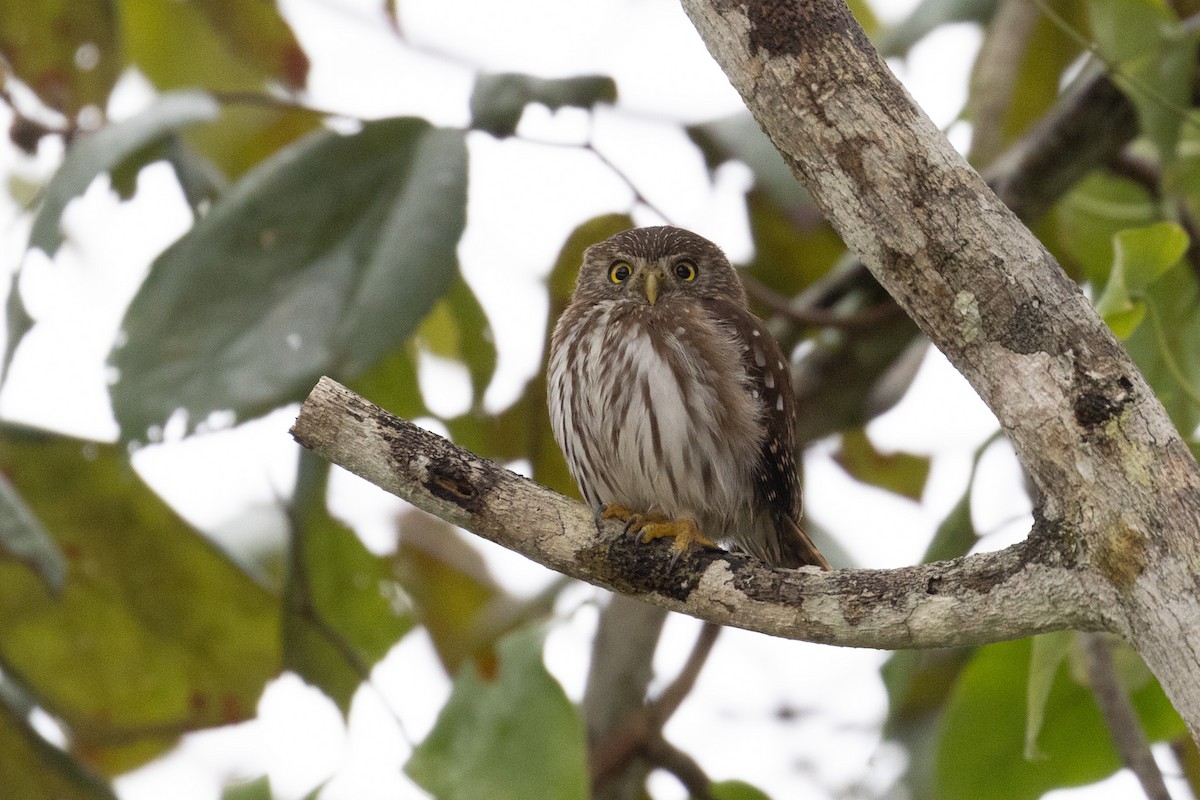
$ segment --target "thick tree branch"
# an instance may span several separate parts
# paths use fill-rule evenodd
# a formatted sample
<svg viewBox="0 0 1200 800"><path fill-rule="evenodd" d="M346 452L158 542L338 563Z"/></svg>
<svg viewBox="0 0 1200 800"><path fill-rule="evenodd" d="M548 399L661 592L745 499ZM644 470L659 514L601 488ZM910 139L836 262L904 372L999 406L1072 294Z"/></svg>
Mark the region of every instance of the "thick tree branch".
<svg viewBox="0 0 1200 800"><path fill-rule="evenodd" d="M683 0L683 5L710 50L761 125L828 219L881 283L972 384L995 413L1039 491L1038 526L1028 546L1078 568L1076 575L1098 594L1063 600L1097 604L1147 660L1196 738L1200 733L1200 596L1197 591L1200 556L1200 470L1148 384L1076 286L1045 249L971 169L895 80L841 0L809 0L799 3L764 0Z"/></svg>
<svg viewBox="0 0 1200 800"><path fill-rule="evenodd" d="M1062 533L1038 520L1028 542L1003 551L894 570L786 570L772 568L750 557L713 551L697 553L671 566L669 543L644 544L620 535L620 523L606 521L599 532L591 510L374 406L328 378L322 378L302 407L291 434L305 447L424 510L570 576L710 621L784 637L839 645L890 649L958 646L1010 639L1056 629L1111 629L1107 603L1095 601L1106 589L1045 545Z"/></svg>

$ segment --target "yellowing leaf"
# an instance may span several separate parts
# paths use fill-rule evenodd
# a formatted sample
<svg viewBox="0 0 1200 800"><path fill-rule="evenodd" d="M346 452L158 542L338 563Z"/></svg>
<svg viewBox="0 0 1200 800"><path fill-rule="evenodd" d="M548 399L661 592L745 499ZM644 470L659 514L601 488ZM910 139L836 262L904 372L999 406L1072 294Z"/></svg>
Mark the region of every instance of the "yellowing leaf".
<svg viewBox="0 0 1200 800"><path fill-rule="evenodd" d="M263 684L279 672L279 601L197 533L188 527L130 470L123 448L54 437L0 439L0 466L65 555L68 566L67 581L59 599L51 598L40 580L22 564L0 563L0 664L69 728L72 750L104 775L126 770L161 752L186 731L241 721L253 715Z"/></svg>
<svg viewBox="0 0 1200 800"><path fill-rule="evenodd" d="M489 673L494 663L494 639L505 631L490 628L488 622L502 617L498 610L512 601L495 583L478 553L466 543L449 524L423 514L411 513L402 518L401 542L395 557L397 578L412 600L421 623L426 627L446 671L452 675L457 674L465 662L474 659Z"/></svg>
<svg viewBox="0 0 1200 800"><path fill-rule="evenodd" d="M929 473L930 463L928 458L905 453L883 454L876 450L862 428L843 433L841 446L833 459L852 476L863 482L914 500L920 500Z"/></svg>
<svg viewBox="0 0 1200 800"><path fill-rule="evenodd" d="M39 0L35 2L18 2L11 0L0 4L0 52L16 74L49 106L72 116L87 104L103 108L110 91L123 67L117 42L117 17L112 3L89 0Z"/></svg>

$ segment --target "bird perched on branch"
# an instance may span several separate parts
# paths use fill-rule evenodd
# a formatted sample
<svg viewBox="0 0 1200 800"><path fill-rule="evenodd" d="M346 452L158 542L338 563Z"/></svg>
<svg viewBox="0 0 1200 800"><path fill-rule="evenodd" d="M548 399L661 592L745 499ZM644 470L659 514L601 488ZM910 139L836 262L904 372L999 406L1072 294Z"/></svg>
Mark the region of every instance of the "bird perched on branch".
<svg viewBox="0 0 1200 800"><path fill-rule="evenodd" d="M573 297L553 331L548 376L548 398L553 431L586 501L604 517L625 520L629 531L640 531L644 540L671 536L679 554L694 545L725 541L775 566L829 565L799 525L802 501L794 456L794 403L788 361L763 323L749 311L745 289L730 262L715 244L687 230L666 226L628 230L586 249Z"/></svg>

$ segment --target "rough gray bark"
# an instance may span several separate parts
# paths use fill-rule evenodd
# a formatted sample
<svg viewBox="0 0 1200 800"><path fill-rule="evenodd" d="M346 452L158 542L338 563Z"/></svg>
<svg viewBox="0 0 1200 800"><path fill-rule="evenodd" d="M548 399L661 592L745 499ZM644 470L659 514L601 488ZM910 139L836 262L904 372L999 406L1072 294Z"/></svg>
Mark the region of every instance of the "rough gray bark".
<svg viewBox="0 0 1200 800"><path fill-rule="evenodd" d="M944 647L985 643L1066 628L1085 630L1111 629L1116 621L1095 598L1113 595L1106 580L1046 547L1057 529L1039 518L1028 542L1002 551L893 570L774 569L748 556L715 551L696 552L672 565L672 550L669 542L644 544L621 534L621 523L607 520L598 529L592 510L381 409L328 378L322 378L303 405L291 433L300 444L424 510L567 575L709 621L779 636L837 645L890 649Z"/></svg>
<svg viewBox="0 0 1200 800"><path fill-rule="evenodd" d="M1121 634L1137 648L1185 719L1194 738L1200 737L1200 470L1146 382L1079 290L1036 239L990 191L898 84L841 0L789 3L766 0L684 0L683 5L708 47L759 122L838 231L889 292L966 377L994 411L1039 491L1038 522L1022 549L1036 551L1049 570L1065 569L1078 577L1081 592L1072 599L1095 607L1103 627Z"/></svg>

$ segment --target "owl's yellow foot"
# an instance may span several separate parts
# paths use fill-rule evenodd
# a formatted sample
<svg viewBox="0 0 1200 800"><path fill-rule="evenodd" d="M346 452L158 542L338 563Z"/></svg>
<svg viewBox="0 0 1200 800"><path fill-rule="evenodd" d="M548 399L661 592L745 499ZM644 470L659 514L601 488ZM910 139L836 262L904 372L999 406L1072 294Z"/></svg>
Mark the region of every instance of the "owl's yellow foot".
<svg viewBox="0 0 1200 800"><path fill-rule="evenodd" d="M640 513L619 504L611 503L601 507L597 513L597 522L606 519L616 519L625 522L624 533L641 533L641 542L646 543L659 538L673 538L673 546L672 565L684 553L695 547L721 548L700 531L694 520L688 518L672 519L660 513Z"/></svg>
<svg viewBox="0 0 1200 800"><path fill-rule="evenodd" d="M610 503L601 507L598 514L598 520L615 519L625 522L624 534L640 532L647 524L664 523L670 521L664 515L652 513L640 513L620 504Z"/></svg>
<svg viewBox="0 0 1200 800"><path fill-rule="evenodd" d="M672 565L683 554L695 547L705 547L715 549L720 549L718 545L702 533L697 526L694 520L687 518L651 522L641 525L642 539L644 543L655 539L668 537L673 539L673 547L675 551L672 556Z"/></svg>

